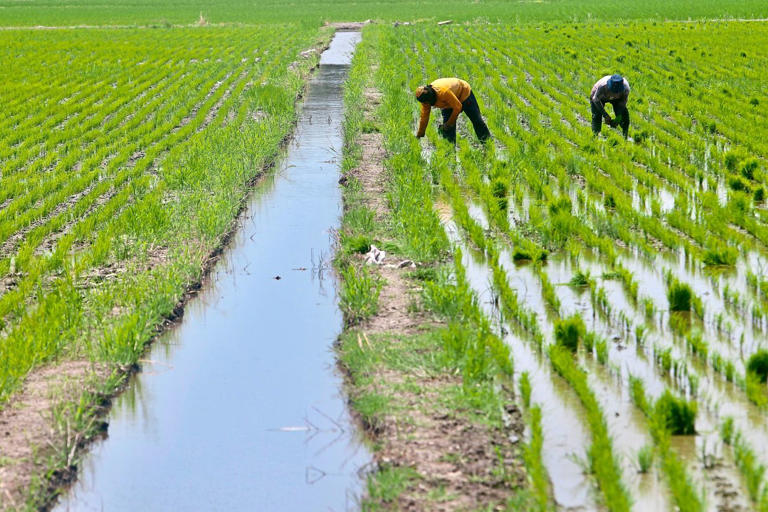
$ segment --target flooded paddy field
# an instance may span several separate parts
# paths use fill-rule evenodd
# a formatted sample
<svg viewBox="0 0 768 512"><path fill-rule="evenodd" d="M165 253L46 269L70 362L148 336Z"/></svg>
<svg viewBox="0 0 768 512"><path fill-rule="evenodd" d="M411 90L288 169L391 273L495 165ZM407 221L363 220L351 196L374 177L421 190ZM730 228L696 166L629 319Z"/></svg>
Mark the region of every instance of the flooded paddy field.
<svg viewBox="0 0 768 512"><path fill-rule="evenodd" d="M0 59L9 68L0 95L6 114L0 122L0 429L0 505L3 510L311 510L768 511L768 146L763 112L768 100L761 73L768 63L765 2L595 2L439 4L347 2L253 6L230 0L208 6L104 6L85 1L46 7L0 1ZM419 86L450 75L468 80L492 135L483 144L462 112L454 145L442 138L435 109L423 138L413 138L420 111L412 92ZM628 134L607 122L593 135L588 95L594 81L616 72L630 82Z"/></svg>

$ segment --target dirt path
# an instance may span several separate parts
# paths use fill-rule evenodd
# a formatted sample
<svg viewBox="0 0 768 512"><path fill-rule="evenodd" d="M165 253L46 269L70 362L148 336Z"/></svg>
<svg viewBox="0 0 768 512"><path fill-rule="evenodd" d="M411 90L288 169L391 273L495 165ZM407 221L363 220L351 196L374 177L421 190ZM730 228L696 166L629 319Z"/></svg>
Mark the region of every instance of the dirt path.
<svg viewBox="0 0 768 512"><path fill-rule="evenodd" d="M106 429L106 424L97 419L100 415L91 413L88 426L79 424L78 412L72 403L89 394L98 396L98 383L104 381L109 374L105 365L98 365L85 361L70 361L39 369L29 375L22 388L0 411L0 509L21 507L25 504L30 486L37 486L42 490L52 490L73 480L76 472L76 453L94 436ZM60 458L59 468L51 476L50 481L41 481L37 476L49 467L48 458ZM90 405L89 410L107 407L107 403Z"/></svg>
<svg viewBox="0 0 768 512"><path fill-rule="evenodd" d="M386 411L375 424L364 422L368 434L378 448L374 456L380 472L407 469L412 477L395 497L369 485L369 495L366 499L386 509L407 510L446 510L505 509L507 504L527 482L518 440L522 438L524 426L519 409L511 400L506 406L506 427L499 430L470 417L477 411L457 411L448 397L461 388L461 376L436 373L417 364L407 369L386 363L373 366L363 385L350 371L347 383L354 409L357 398L367 393L385 395L388 401ZM393 360L399 357L391 354L414 352L420 353L430 349L413 341L427 338L443 326L418 308L419 282L409 275L414 269L407 261L389 255L383 264L372 269L383 281L378 303L378 313L352 331L362 352L383 353L382 360ZM379 225L390 214L386 199L386 170L383 163L386 157L382 134L375 132L362 134L358 140L363 153L359 166L350 172L348 178L358 180L363 190L365 206L372 210ZM366 116L368 120L380 101L381 93L368 88L365 92Z"/></svg>

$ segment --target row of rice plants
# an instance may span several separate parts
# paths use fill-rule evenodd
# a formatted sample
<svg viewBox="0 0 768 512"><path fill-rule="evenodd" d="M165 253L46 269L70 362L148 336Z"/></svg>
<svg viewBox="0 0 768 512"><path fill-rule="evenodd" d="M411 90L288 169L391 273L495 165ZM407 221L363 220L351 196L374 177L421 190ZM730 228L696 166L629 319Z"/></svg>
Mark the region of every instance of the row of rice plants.
<svg viewBox="0 0 768 512"><path fill-rule="evenodd" d="M299 66L289 66L303 49L319 43L316 30L290 30L288 38L283 27L256 28L209 28L201 46L188 44L195 39L195 31L170 31L167 49L161 32L151 36L158 40L133 55L137 66L146 59L152 71L148 82L162 84L162 73L189 78L169 87L151 89L147 107L141 111L114 110L125 118L105 135L116 154L102 170L98 162L110 153L98 152L99 137L87 151L98 151L73 181L60 169L62 192L46 191L62 200L73 199L72 204L54 202L44 195L40 196L47 206L36 214L47 222L27 230L17 249L0 261L2 276L15 276L16 284L0 297L4 334L0 350L5 364L0 372L0 396L7 397L30 369L62 354L128 364L135 361L160 320L170 312L188 284L198 279L208 253L218 246L231 225L251 180L275 157L296 116L294 105L314 58L298 60ZM110 34L81 31L89 51L98 51L99 42ZM134 91L141 98L141 89L125 89L114 103L128 105L122 101ZM105 60L120 59L119 47L106 49ZM99 73L83 69L82 79L99 81ZM239 124L227 118L230 109L238 109ZM255 40L263 41L255 54L251 42ZM229 83L213 84L228 75ZM138 39L150 35L144 32L135 34ZM185 66L169 65L183 59ZM14 224L17 234L24 225Z"/></svg>
<svg viewBox="0 0 768 512"><path fill-rule="evenodd" d="M623 273L625 277L623 278L626 282L630 289L633 288L636 290L636 281L634 288L632 285L633 280L631 276L632 275L627 276L628 271L627 271ZM637 292L635 290L634 294L636 295Z"/></svg>
<svg viewBox="0 0 768 512"><path fill-rule="evenodd" d="M418 145L400 129L396 120L409 112L410 107L396 74L391 71L398 67L399 52L392 46L384 28L371 27L366 29L364 41L358 46L346 88L345 152L343 170L351 170L358 165L360 157L354 142L364 129L380 130L389 156L386 160L389 216L381 225L374 222L374 213L365 206L354 174L350 174L345 185L345 214L340 235L341 249L336 263L342 267L342 304L348 322L355 323L372 310L355 306L344 298L365 295L373 299L367 303L374 307L378 283L364 277L370 274L349 257L350 253L366 249L372 242L388 244L396 254L406 255L426 266L420 269L423 307L444 319L447 325L437 331L443 346L430 357L445 366L445 371L461 376L463 400L469 401L492 416L481 420L492 425L501 424L501 418L493 405L507 399L513 362L508 347L502 343L476 292L470 285L461 250L453 251L453 264L444 266L440 263L451 255L448 239L434 208L434 189L430 172L423 164ZM550 507L546 476L535 443L526 452L527 465L532 468L531 475L537 490L530 506L547 511ZM374 84L383 92L374 122L363 119L361 99L365 88ZM378 481L386 476L374 475L368 478L371 495L377 497ZM374 62L379 69L372 75L369 69ZM358 404L360 411L364 413L364 404Z"/></svg>

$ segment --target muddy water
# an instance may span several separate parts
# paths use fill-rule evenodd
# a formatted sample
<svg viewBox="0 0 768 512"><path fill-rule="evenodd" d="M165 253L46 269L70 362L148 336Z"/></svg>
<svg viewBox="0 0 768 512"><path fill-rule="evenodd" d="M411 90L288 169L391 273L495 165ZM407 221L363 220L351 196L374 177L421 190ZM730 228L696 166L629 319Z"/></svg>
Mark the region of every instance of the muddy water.
<svg viewBox="0 0 768 512"><path fill-rule="evenodd" d="M627 383L629 366L639 355L630 351L619 350L620 344L613 342L615 331L605 324L592 310L588 292L564 284L572 277L574 269L568 259L556 258L548 262L545 269L556 287L556 292L561 302L563 313L567 315L578 312L584 319L588 328L609 339L611 343L609 357L617 366L612 375L590 358L581 358L580 364L587 371L589 384L600 404L612 439L616 455L621 464L625 482L633 498L635 510L669 510L669 496L658 468L653 466L647 474L638 474L637 469L637 452L651 441L643 416L634 405L628 393ZM500 257L500 262L506 271L510 285L516 290L522 303L536 313L543 332L548 339L552 339L553 323L541 298L541 285L528 265L516 265L510 261L507 252L503 251ZM650 387L662 387L661 382L654 378L653 369L645 365L631 368L633 375L642 375ZM519 363L516 357L515 362L517 368ZM589 270L582 265L582 270ZM630 356L621 358L615 356Z"/></svg>
<svg viewBox="0 0 768 512"><path fill-rule="evenodd" d="M628 394L626 381L622 387L622 379L628 379L627 357L619 363L625 368L617 370L619 375L610 375L590 359L583 357L580 363L588 373L589 384L598 399L612 438L616 455L621 464L625 482L632 496L636 510L669 510L669 497L659 471L655 466L647 474L637 474L637 452L651 441L643 416L634 406ZM545 441L555 441L555 447L567 447L567 439L576 424L580 429L585 449L589 444L590 435L585 426L585 418L566 410L564 415L562 404L551 399L555 393L575 411L582 411L581 404L565 382L551 372L549 365L517 339L507 340L512 348L516 371L529 371L532 388L532 400L542 405L542 419ZM583 289L567 286L568 282L577 268L566 258L556 257L547 263L545 270L556 287L556 292L561 302L563 315L580 313L590 329L609 339L613 338L613 331L592 312L589 292ZM514 264L507 250L501 250L498 261L506 273L509 284L516 292L521 303L535 313L546 339L551 342L553 337L554 317L543 300L540 281L530 264ZM545 443L543 458L553 481L578 482L572 475L581 469L572 454L568 457L568 450L548 449ZM488 223L481 209L470 202L467 207L473 219L481 225ZM644 364L643 376L653 387L664 388L659 379L654 379L653 369ZM564 505L564 499L558 493L572 495L573 488L555 484L555 494L559 504ZM470 261L465 263L469 280L475 272ZM617 349L612 345L612 355L616 356ZM578 500L586 498L577 494ZM597 269L581 268L588 271Z"/></svg>
<svg viewBox="0 0 768 512"><path fill-rule="evenodd" d="M511 349L516 375L527 370L531 385L531 403L541 406L543 438L542 458L552 484L554 498L560 509L570 511L585 511L598 510L595 500L593 485L584 470L586 462L586 449L591 443L583 410L577 396L561 378L553 373L543 355L536 352L525 342L514 334L512 329L507 329L504 339ZM457 227L450 218L450 208L438 207L441 211L441 219L451 242L462 248L464 265L468 282L478 296L480 304L489 318L499 317L493 301L492 280L490 269L474 257L464 243ZM476 214L480 215L477 209L472 209Z"/></svg>
<svg viewBox="0 0 768 512"><path fill-rule="evenodd" d="M616 449L625 456L627 447L638 449L647 438L647 430L627 391L629 374L642 377L650 396L657 396L666 387L673 388L679 384L663 372L652 362L653 355L647 351L649 345L678 349L664 336L649 332L646 342L646 353L623 328L623 318L631 324L642 324L643 320L630 305L622 290L614 287L608 294L613 312L609 320L595 313L591 304L583 304L561 288L557 290L565 311L579 309L590 328L609 339L609 359L615 370L616 385L605 384L605 371L590 360L582 360L589 370L590 385L604 409ZM697 436L674 436L672 443L697 485L704 490L708 505L713 508L721 505L738 506L748 509L747 493L730 453L724 449L719 436L718 426L721 415L733 415L735 427L749 433L748 440L759 447L758 454L763 455L762 447L768 440L765 436L765 427L760 424L760 414L742 398L733 393L733 386L725 386L721 378L704 369L683 352L676 351L675 357L688 360L688 370L695 374L699 370L698 390L699 412L696 422ZM629 479L630 488L638 499L637 506L642 503L654 510L668 508L661 507L664 490L657 478L642 477L638 479ZM569 269L570 261L554 259L547 267L553 282L568 282L576 268ZM582 257L579 265L582 270L588 269L597 277L605 271L598 262ZM622 459L626 476L633 469L626 459ZM604 280L604 284L619 284Z"/></svg>
<svg viewBox="0 0 768 512"><path fill-rule="evenodd" d="M639 285L639 296L653 299L658 312L656 322L665 334L672 335L668 330L669 313L663 272L670 271L682 281L689 284L694 292L702 301L704 308L704 317L702 321L693 321L693 327L703 333L705 339L713 350L734 363L738 371L743 372L743 361L753 352L768 342L760 321L753 321L752 314L753 295L746 290L745 265L739 264L736 271L731 273L712 274L697 266L690 266L683 254L678 256L660 255L651 263L629 255L621 257L622 264L632 271ZM737 309L727 304L723 297L723 292L728 288L737 292L745 307Z"/></svg>
<svg viewBox="0 0 768 512"><path fill-rule="evenodd" d="M95 445L81 467L79 481L56 509L61 511L242 510L355 510L362 487L361 474L371 460L348 418L331 347L342 326L330 264L331 244L330 228L338 224L341 202L337 183L341 150L342 88L350 53L360 34L339 33L310 84L293 143L274 177L258 189L242 219L242 227L211 275L211 284L187 305L182 323L157 341L128 390L117 399L111 414L108 439Z"/></svg>

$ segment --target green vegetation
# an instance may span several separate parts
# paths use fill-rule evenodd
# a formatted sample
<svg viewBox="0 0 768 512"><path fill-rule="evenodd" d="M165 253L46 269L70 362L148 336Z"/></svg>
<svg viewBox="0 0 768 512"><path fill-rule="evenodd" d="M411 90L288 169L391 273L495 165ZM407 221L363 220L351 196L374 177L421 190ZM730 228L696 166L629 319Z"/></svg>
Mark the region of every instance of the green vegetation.
<svg viewBox="0 0 768 512"><path fill-rule="evenodd" d="M668 390L658 398L654 404L654 415L662 421L669 432L674 435L692 435L696 433L695 428L695 422L697 407L695 402L688 402L681 398L673 396Z"/></svg>
<svg viewBox="0 0 768 512"><path fill-rule="evenodd" d="M580 339L584 338L585 330L584 323L580 316L574 315L565 319L555 322L555 339L557 344L564 347L572 352L576 352Z"/></svg>
<svg viewBox="0 0 768 512"><path fill-rule="evenodd" d="M301 3L302 21L294 21L298 0L253 5L239 0L164 5L143 0L119 7L89 0L66 0L50 5L0 0L1 25L122 25L114 28L2 31L0 57L7 67L0 95L5 115L0 126L0 398L5 404L31 370L63 358L91 359L122 368L132 365L191 284L198 282L211 254L225 243L248 187L273 162L295 119L295 104L317 55L299 52L322 45L331 34L322 21L379 19L366 30L347 84L342 170L348 178L336 266L342 281L338 298L348 327L339 352L357 387L351 402L372 432L382 428L390 412L406 417L393 386L373 387L378 367L455 376L461 382L443 397L450 407L498 427L514 367L503 334L511 329L575 395L592 439L586 456L606 509L627 510L632 502L614 453L636 454L639 471L661 470L674 502L682 510L702 510L703 501L688 472L694 462L671 448L670 435L693 434L696 414L712 414L712 405L682 399L713 389L704 372L711 368L725 380L722 386L762 407L768 405L768 355L760 349L742 367L741 361L767 333L768 282L753 264L768 254L768 211L764 207L768 157L762 73L768 63L765 23L728 21L734 18L766 18L768 9L763 1L688 2L567 0L548 2L347 2ZM351 330L376 313L382 282L360 259L372 244L386 244L388 253L424 264L407 275L422 292L411 307L444 324L408 338L390 351ZM456 147L438 138L433 117L425 140L415 141L410 129L418 110L409 91L429 79L456 75L470 80L494 138L480 146L462 116ZM658 397L647 396L639 379L628 380L633 403L645 414L653 446L618 446L584 367L594 357L599 375L618 374L617 387L626 388L626 373L639 364L667 386ZM597 77L616 72L624 73L632 84L630 140L625 140L607 125L596 139L590 132L586 95ZM529 432L523 452L537 509L550 509L554 500L541 454L546 446L540 405L531 404L532 381L523 366L519 386ZM363 197L361 183L349 173L362 159L357 137L374 134L383 136L387 216L383 223ZM765 510L764 458L739 435L748 407L735 400L741 414L720 426L757 509ZM423 477L406 468L384 465L369 481L369 509L391 506L401 492ZM491 277L482 291L461 262L474 250ZM365 88L376 86L383 95L374 115L365 116ZM464 252L448 242L444 227L455 224ZM575 295L589 290L573 316Z"/></svg>
<svg viewBox="0 0 768 512"><path fill-rule="evenodd" d="M567 380L581 400L587 412L587 418L592 434L592 444L587 451L590 463L590 471L594 473L608 509L613 510L630 510L631 499L622 479L619 463L613 452L612 440L610 435L601 409L593 392L589 389L586 373L575 365L570 350L565 350L559 346L552 346L549 353L554 369Z"/></svg>
<svg viewBox="0 0 768 512"><path fill-rule="evenodd" d="M761 383L765 384L768 379L768 350L761 349L750 356L746 366L747 372L755 376Z"/></svg>
<svg viewBox="0 0 768 512"><path fill-rule="evenodd" d="M679 312L690 311L691 309L693 294L690 287L686 284L678 281L674 281L670 283L667 292L667 298L669 302L669 307L670 311Z"/></svg>
<svg viewBox="0 0 768 512"><path fill-rule="evenodd" d="M539 406L533 406L529 410L526 416L526 421L530 429L530 440L525 446L523 452L523 456L531 479L537 510L544 511L551 510L552 506L550 496L550 488L548 476L541 459L541 454L543 442L543 433L541 423L541 410Z"/></svg>
<svg viewBox="0 0 768 512"><path fill-rule="evenodd" d="M714 266L732 266L736 263L738 256L738 251L736 248L728 246L724 246L722 247L709 249L704 253L703 260L704 264Z"/></svg>
<svg viewBox="0 0 768 512"><path fill-rule="evenodd" d="M679 399L672 397L666 400L662 397L669 395L668 391L653 405L646 394L643 382L635 377L630 377L630 392L633 400L637 406L647 417L650 432L654 442L655 451L659 456L661 469L664 473L675 504L681 511L694 512L705 510L703 498L695 487L683 463L677 453L670 445L670 431L668 427L687 426L686 420L689 416L685 410L687 405L683 400L681 405ZM679 405L683 412L678 412L676 417L670 423L669 416L669 411ZM670 406L670 402L676 405Z"/></svg>
<svg viewBox="0 0 768 512"><path fill-rule="evenodd" d="M366 267L357 267L349 265L341 270L342 286L340 291L339 306L345 315L346 321L350 324L356 324L375 314L378 308L378 299L382 284Z"/></svg>
<svg viewBox="0 0 768 512"><path fill-rule="evenodd" d="M163 319L169 317L189 286L200 279L207 257L224 242L251 184L273 161L295 121L295 102L317 57L298 58L301 51L327 40L330 32L275 26L271 27L215 27L156 31L124 30L117 39L111 31L2 31L2 57L14 79L0 91L7 114L0 126L0 157L3 186L0 195L0 272L5 284L0 300L2 322L0 400L8 399L30 369L63 357L104 361L126 367L135 362Z"/></svg>
<svg viewBox="0 0 768 512"><path fill-rule="evenodd" d="M765 18L768 14L765 5L757 0L724 0L715 4L701 0L694 0L679 4L654 0L641 4L627 0L619 0L607 5L595 0L569 0L553 3L511 3L501 0L490 0L477 5L455 0L440 2L433 0L418 4L405 0L395 0L386 4L371 0L306 3L295 0L284 2L267 0L256 6L244 0L216 0L205 2L186 0L169 5L143 0L121 5L106 5L95 0L66 0L47 6L4 0L0 5L4 13L2 24L8 26L31 25L146 25L160 29L176 24L219 23L272 23L296 20L298 12L306 23L316 26L325 21L359 21L371 18L388 20L439 19L469 20L474 19L506 20L512 22L618 20L631 19L680 20L710 18Z"/></svg>
<svg viewBox="0 0 768 512"><path fill-rule="evenodd" d="M654 455L654 450L653 446L645 445L637 452L637 456L638 472L643 473L647 473L651 467L653 463Z"/></svg>

